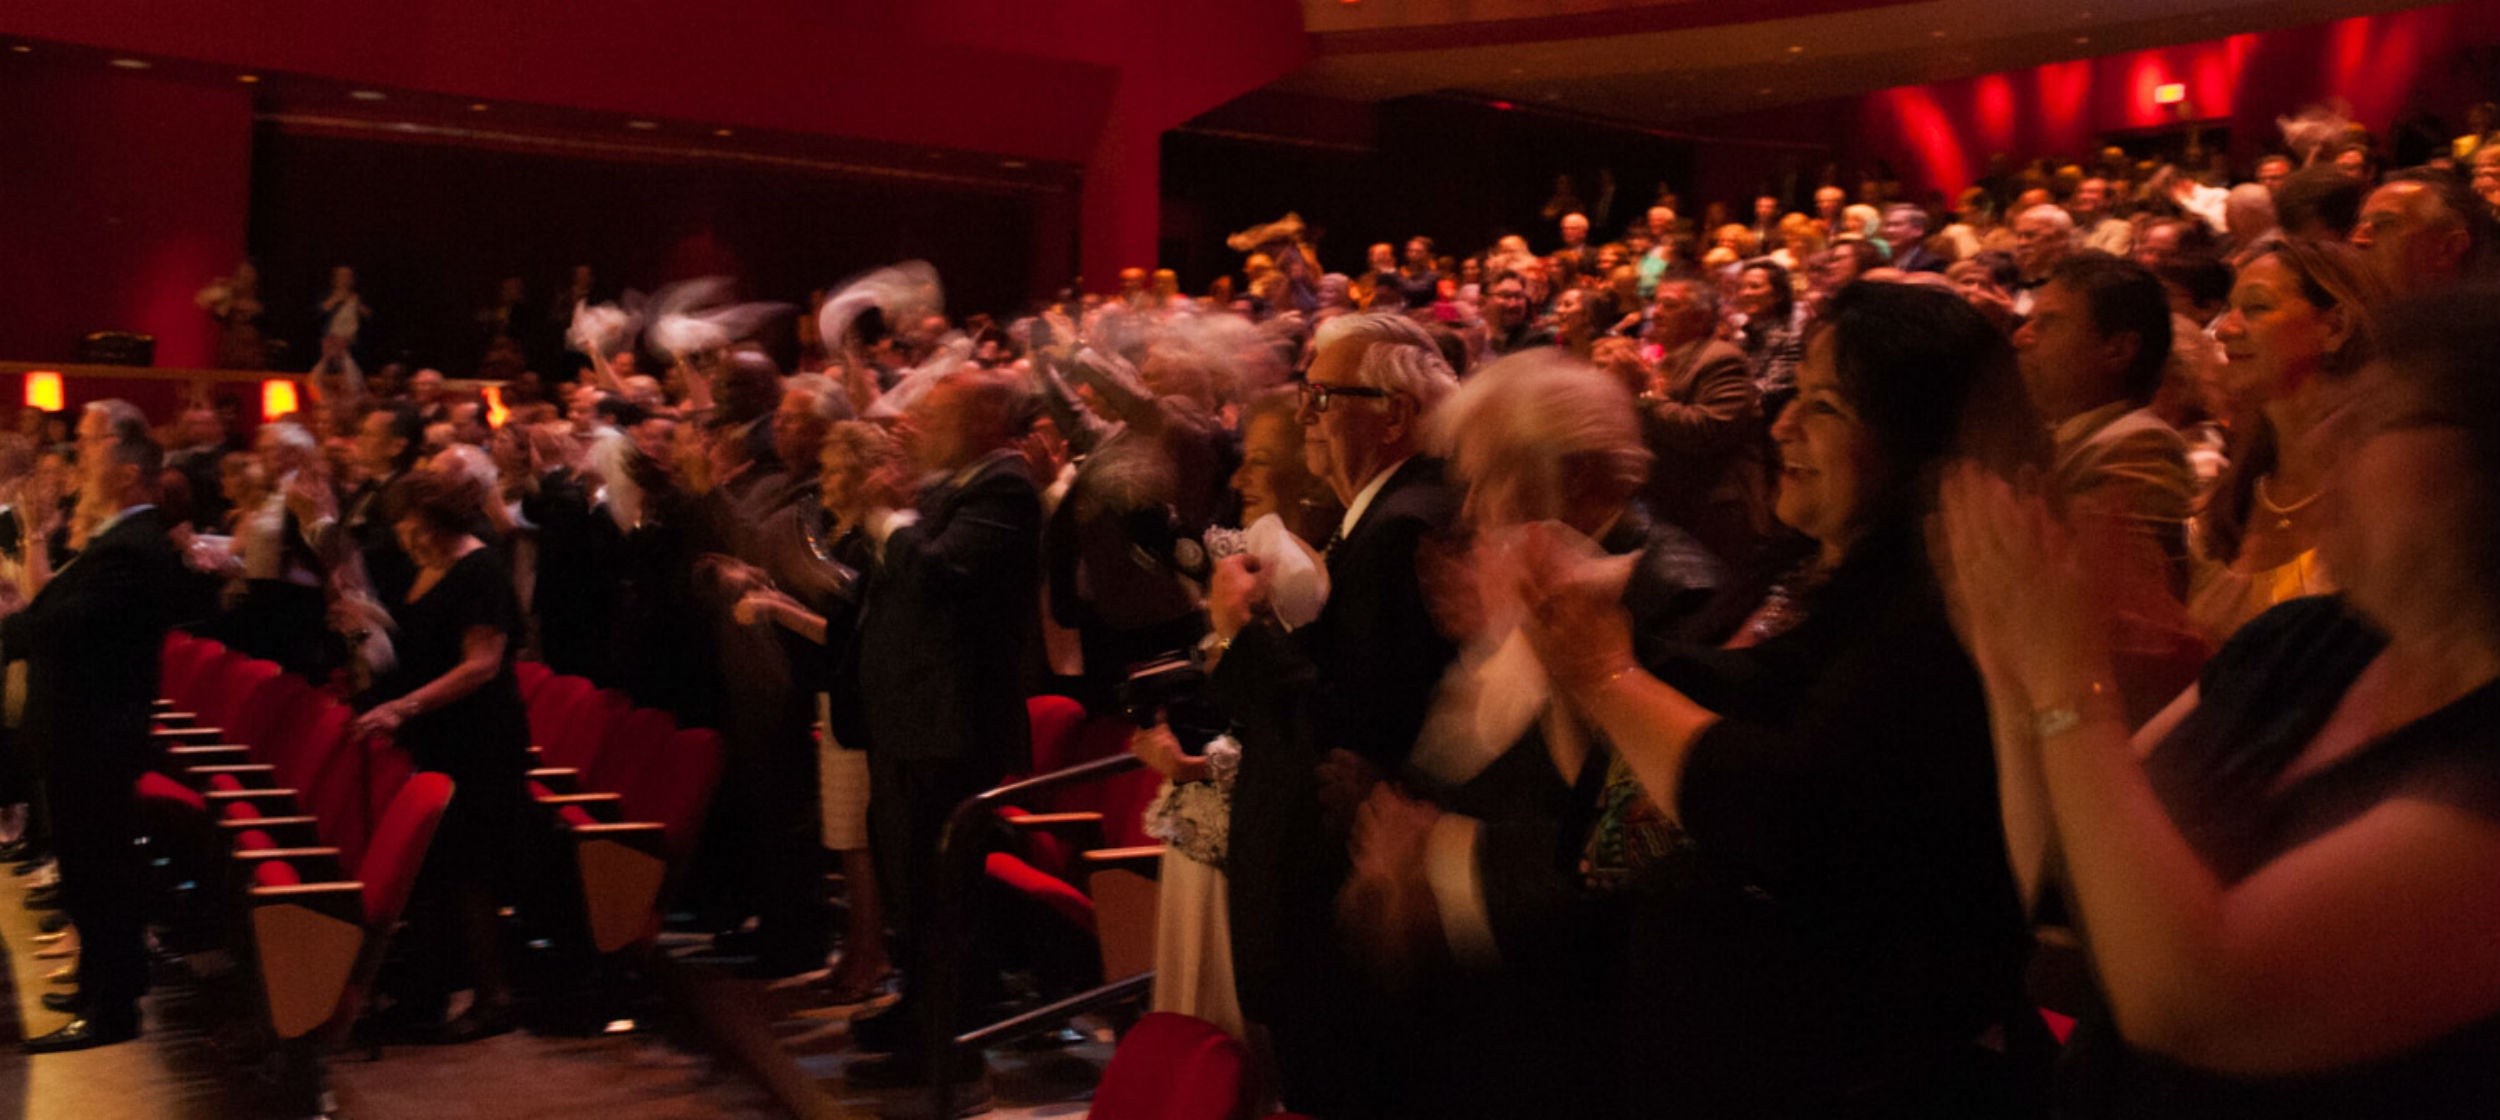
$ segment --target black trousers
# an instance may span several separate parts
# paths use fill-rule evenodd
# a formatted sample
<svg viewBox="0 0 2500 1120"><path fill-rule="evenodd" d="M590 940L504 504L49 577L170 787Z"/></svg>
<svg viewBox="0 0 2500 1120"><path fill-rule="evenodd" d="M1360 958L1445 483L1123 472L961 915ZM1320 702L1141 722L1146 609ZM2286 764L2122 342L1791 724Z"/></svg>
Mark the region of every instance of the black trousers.
<svg viewBox="0 0 2500 1120"><path fill-rule="evenodd" d="M89 741L46 744L47 773L64 907L80 934L79 993L87 1017L105 1025L135 1025L148 978L143 936L145 864L135 845L139 815L134 791L143 744Z"/></svg>
<svg viewBox="0 0 2500 1120"><path fill-rule="evenodd" d="M869 754L871 786L869 813L872 852L888 908L902 943L902 956L912 988L924 991L929 978L944 961L958 967L957 1015L968 1013L985 979L979 973L985 954L965 951L980 940L972 937L967 944L944 945L933 929L942 893L939 842L948 816L957 804L997 784L1002 774L995 763L962 759L899 759L871 747ZM980 859L966 852L960 865L972 869L955 887L966 934L982 927L976 902L984 893ZM985 830L972 839L986 849L994 834Z"/></svg>

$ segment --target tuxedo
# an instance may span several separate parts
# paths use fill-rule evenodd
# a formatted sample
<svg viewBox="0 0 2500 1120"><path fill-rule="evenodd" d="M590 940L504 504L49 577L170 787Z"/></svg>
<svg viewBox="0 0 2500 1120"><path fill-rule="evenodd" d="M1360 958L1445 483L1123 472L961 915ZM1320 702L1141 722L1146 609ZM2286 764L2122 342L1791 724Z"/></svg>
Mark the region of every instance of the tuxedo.
<svg viewBox="0 0 2500 1120"><path fill-rule="evenodd" d="M1270 622L1244 628L1216 668L1211 687L1245 748L1233 793L1227 871L1236 979L1245 1016L1272 1031L1284 1102L1295 1110L1330 1116L1375 1114L1392 1106L1401 1081L1399 1033L1377 1001L1348 997L1363 986L1332 932L1335 895L1348 870L1341 822L1332 830L1318 800L1316 769L1332 748L1352 751L1384 774L1399 773L1411 753L1437 683L1456 652L1430 616L1417 567L1417 552L1455 518L1458 501L1437 460L1416 457L1397 467L1326 554L1332 595L1316 620L1289 634Z"/></svg>
<svg viewBox="0 0 2500 1120"><path fill-rule="evenodd" d="M161 653L167 630L194 612L185 597L194 586L154 507L142 505L115 516L21 611L0 620L0 652L29 663L24 727L45 762L65 904L81 935L80 992L87 1018L105 1026L136 1026L137 1001L147 985L141 902L144 866L134 845L137 811L133 785L145 769L151 705L160 691Z"/></svg>
<svg viewBox="0 0 2500 1120"><path fill-rule="evenodd" d="M859 676L869 741L871 847L901 931L915 983L931 975L939 954L956 948L933 945L927 929L936 901L939 840L952 807L1030 763L1026 671L1039 629L1041 499L1018 454L1003 449L966 467L928 491L919 502L917 522L891 528L878 549L865 589L859 632Z"/></svg>

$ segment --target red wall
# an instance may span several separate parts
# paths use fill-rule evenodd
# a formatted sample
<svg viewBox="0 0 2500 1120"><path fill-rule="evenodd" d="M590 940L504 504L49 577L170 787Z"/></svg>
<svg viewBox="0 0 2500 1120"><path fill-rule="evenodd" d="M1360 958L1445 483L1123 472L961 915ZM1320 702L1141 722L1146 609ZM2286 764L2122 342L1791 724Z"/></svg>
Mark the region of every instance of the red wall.
<svg viewBox="0 0 2500 1120"><path fill-rule="evenodd" d="M2020 160L2042 155L2081 156L2105 134L2168 125L2178 118L2153 102L2154 87L2171 81L2186 84L2193 118L2228 123L2233 158L2243 167L2281 141L2276 119L2333 96L2349 102L2355 118L2383 137L2400 113L2426 108L2457 124L2466 105L2495 95L2495 76L2474 65L2472 51L2500 44L2500 3L2481 0L2075 61L1957 81L1884 90L1855 99L1829 119L1854 123L1845 147L1863 164L1887 159L1908 188L1956 192L1984 172L1990 154L2002 153Z"/></svg>
<svg viewBox="0 0 2500 1120"><path fill-rule="evenodd" d="M82 0L17 6L0 17L0 30L36 38L469 97L1085 163L1082 267L1096 287L1115 287L1118 266L1151 262L1157 225L1158 132L1295 69L1310 53L1296 0L921 0L900 4L774 0L541 0L517 4L496 0L340 0L308 5L272 5L241 0Z"/></svg>
<svg viewBox="0 0 2500 1120"><path fill-rule="evenodd" d="M102 329L134 329L156 335L158 365L206 366L214 355L213 325L191 304L194 293L211 278L229 272L243 256L248 208L252 119L249 97L234 85L205 86L101 67L72 69L17 61L0 72L0 248L0 356L23 360L68 360L83 334Z"/></svg>

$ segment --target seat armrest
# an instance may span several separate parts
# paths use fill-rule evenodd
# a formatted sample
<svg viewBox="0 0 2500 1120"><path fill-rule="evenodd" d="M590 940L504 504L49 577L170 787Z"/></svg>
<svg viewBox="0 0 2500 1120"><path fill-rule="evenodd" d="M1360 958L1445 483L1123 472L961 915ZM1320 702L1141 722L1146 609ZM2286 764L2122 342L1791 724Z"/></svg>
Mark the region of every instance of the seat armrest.
<svg viewBox="0 0 2500 1120"><path fill-rule="evenodd" d="M544 767L530 769L526 775L527 779L548 787L553 793L562 794L581 792L581 773L577 768L565 767Z"/></svg>
<svg viewBox="0 0 2500 1120"><path fill-rule="evenodd" d="M151 728L151 737L160 740L175 740L185 742L219 742L224 735L223 728L190 726L180 727L160 727Z"/></svg>
<svg viewBox="0 0 2500 1120"><path fill-rule="evenodd" d="M268 860L272 859L287 860L328 858L337 859L341 849L325 846L290 847L255 849L238 849L229 854L237 860Z"/></svg>
<svg viewBox="0 0 2500 1120"><path fill-rule="evenodd" d="M250 757L251 747L239 744L204 744L200 745L173 745L164 747L163 752L167 757L181 761L207 763L222 759L241 759Z"/></svg>
<svg viewBox="0 0 2500 1120"><path fill-rule="evenodd" d="M221 763L187 766L184 773L197 785L220 775L228 775L247 783L251 780L258 779L272 784L276 781L274 765L265 763ZM268 788L268 786L254 787L246 788Z"/></svg>
<svg viewBox="0 0 2500 1120"><path fill-rule="evenodd" d="M310 815L286 815L241 819L219 819L216 823L226 832L240 832L254 829L293 828L312 828L318 825L318 818Z"/></svg>
<svg viewBox="0 0 2500 1120"><path fill-rule="evenodd" d="M603 819L603 823L613 822L622 817L621 795L613 793L573 793L536 796L535 801L552 812L567 806L577 806Z"/></svg>
<svg viewBox="0 0 2500 1120"><path fill-rule="evenodd" d="M654 856L665 856L666 827L660 823L633 821L612 821L573 826L566 831L578 842L597 839L616 841Z"/></svg>
<svg viewBox="0 0 2500 1120"><path fill-rule="evenodd" d="M258 800L295 797L299 791L293 788L254 788L250 789L223 791L209 791L204 795L211 800Z"/></svg>
<svg viewBox="0 0 2500 1120"><path fill-rule="evenodd" d="M1088 828L1099 829L1104 819L1102 813L1090 811L1056 813L1018 813L1002 814L1000 818L1004 823L1020 828L1055 831Z"/></svg>
<svg viewBox="0 0 2500 1120"><path fill-rule="evenodd" d="M1082 865L1087 875L1106 870L1129 870L1148 877L1158 877L1163 856L1167 850L1165 844L1133 847L1097 849L1081 853Z"/></svg>

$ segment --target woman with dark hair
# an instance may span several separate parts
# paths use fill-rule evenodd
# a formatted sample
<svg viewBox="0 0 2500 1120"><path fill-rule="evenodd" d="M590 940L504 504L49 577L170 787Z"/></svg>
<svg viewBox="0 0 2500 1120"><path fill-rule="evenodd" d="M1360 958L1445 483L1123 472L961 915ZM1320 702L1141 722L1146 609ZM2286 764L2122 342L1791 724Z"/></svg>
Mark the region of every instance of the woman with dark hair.
<svg viewBox="0 0 2500 1120"><path fill-rule="evenodd" d="M1777 416L1779 408L1795 394L1797 368L1804 356L1801 316L1790 271L1768 257L1747 261L1739 268L1734 306L1744 317L1736 339L1752 367L1756 383L1763 395L1766 415Z"/></svg>
<svg viewBox="0 0 2500 1120"><path fill-rule="evenodd" d="M2320 415L2366 358L2374 337L2373 314L2385 291L2359 251L2344 244L2286 240L2253 258L2236 279L2226 314L2213 330L2226 354L2225 383L2240 413L2226 469L2191 528L2192 562L2187 606L2190 618L2217 647L2244 623L2284 600L2331 591L2329 575L2318 562L2316 543L2325 468L2308 436Z"/></svg>
<svg viewBox="0 0 2500 1120"><path fill-rule="evenodd" d="M2070 900L2101 996L2080 1018L2059 1072L2059 1115L2078 1117L2462 1117L2500 1114L2500 786L2500 437L2500 384L2489 373L2500 339L2494 292L2459 291L2389 312L2376 361L2352 375L2308 437L2329 457L2317 540L2344 590L2277 606L2248 625L2209 662L2199 683L2133 736L2108 699L2108 652L2081 586L2070 538L2041 504L1972 472L1946 486L1942 523L1958 616L1999 715L1997 745L2007 832L2027 885L2054 878Z"/></svg>
<svg viewBox="0 0 2500 1120"><path fill-rule="evenodd" d="M449 957L456 942L475 991L475 1001L461 1017L438 1028L446 1041L466 1041L510 1029L512 997L498 946L497 904L513 894L515 856L531 846L530 801L524 782L530 734L512 665L522 625L512 581L498 554L469 531L487 494L466 476L422 471L409 474L392 490L397 540L414 565L414 583L387 603L394 624L396 665L373 684L354 734L390 734L420 769L444 773L457 788L428 855L412 923L429 931L409 939L435 989L422 1006L440 1016L430 997L451 991Z"/></svg>
<svg viewBox="0 0 2500 1120"><path fill-rule="evenodd" d="M1950 628L1922 532L1943 463L1964 453L2010 468L2045 457L2043 429L2029 411L2006 339L1953 293L1929 287L1863 281L1839 292L1809 344L1796 396L1772 429L1782 455L1776 514L1806 539L1801 558L1718 649L1636 634L1622 602L1623 575L1555 532L1528 543L1520 592L1536 657L1579 722L1589 755L1576 784L1585 827L1560 847L1586 894L1559 907L1510 892L1489 855L1480 873L1490 941L1507 951L1551 937L1551 916L1588 905L1618 910L1621 941L1570 946L1567 954L1612 953L1623 1003L1621 1028L1589 1044L1621 1043L1624 1102L1650 1112L1707 1115L1992 1116L2032 1112L2048 1047L2020 981L2030 936L2006 862L1981 682Z"/></svg>

